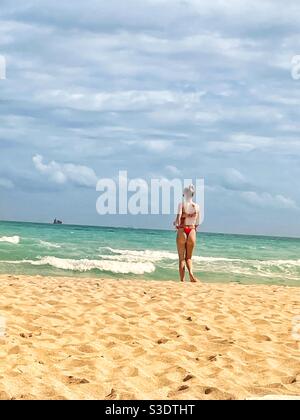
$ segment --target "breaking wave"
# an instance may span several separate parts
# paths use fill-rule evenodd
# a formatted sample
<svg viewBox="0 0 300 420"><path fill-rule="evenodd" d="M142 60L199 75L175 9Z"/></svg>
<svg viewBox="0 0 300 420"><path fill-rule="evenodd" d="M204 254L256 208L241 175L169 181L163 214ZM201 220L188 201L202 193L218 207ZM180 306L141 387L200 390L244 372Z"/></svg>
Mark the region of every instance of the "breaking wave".
<svg viewBox="0 0 300 420"><path fill-rule="evenodd" d="M14 236L10 237L2 236L4 237L0 237L0 242L3 242L12 244L16 245L20 243L20 237L18 236Z"/></svg>
<svg viewBox="0 0 300 420"><path fill-rule="evenodd" d="M295 280L300 280L300 259L294 260L289 259L285 260L256 260L220 257L198 256L194 256L193 259L196 270L208 273L215 273L243 275L262 277L270 277L279 278L284 277ZM146 262L150 262L154 264L159 265L163 268L168 268L175 267L178 257L176 253L156 250L123 250L106 247L102 249L109 253L109 255L100 255L100 257L113 261L121 262L126 261L131 263Z"/></svg>
<svg viewBox="0 0 300 420"><path fill-rule="evenodd" d="M159 274L165 270L171 270L170 277L174 276L177 270L177 265L178 257L176 252L153 250L139 250L117 249L109 247L103 247L98 249L99 254L90 259L86 258L82 258L74 259L73 257L41 256L34 259L24 259L16 261L1 261L1 263L8 264L12 264L38 266L49 266L61 270L79 272L97 271L115 274L124 274L141 275L154 273L156 270ZM195 271L201 273L222 275L230 279L232 275L252 277L255 282L255 278L268 279L293 280L300 281L300 259L271 259L267 260L230 258L207 256L194 256L193 259ZM3 237L0 241L16 244L20 241L20 237ZM44 242L40 245L50 248L59 248L60 245L48 242Z"/></svg>
<svg viewBox="0 0 300 420"><path fill-rule="evenodd" d="M61 248L61 245L54 243L49 242L41 240L39 242L41 246L48 248Z"/></svg>
<svg viewBox="0 0 300 420"><path fill-rule="evenodd" d="M155 272L155 266L151 263L139 263L119 262L114 264L112 261L102 260L94 260L82 259L78 260L72 259L64 259L51 256L47 256L36 260L8 261L4 263L15 264L29 264L35 266L43 266L47 265L58 269L65 270L84 272L95 270L103 271L118 274L134 274L138 275Z"/></svg>

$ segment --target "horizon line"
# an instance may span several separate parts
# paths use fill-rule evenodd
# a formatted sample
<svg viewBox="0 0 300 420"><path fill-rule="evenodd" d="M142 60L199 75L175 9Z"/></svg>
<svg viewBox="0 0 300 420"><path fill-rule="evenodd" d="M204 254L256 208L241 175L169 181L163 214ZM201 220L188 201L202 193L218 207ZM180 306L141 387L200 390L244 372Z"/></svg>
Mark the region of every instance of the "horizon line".
<svg viewBox="0 0 300 420"><path fill-rule="evenodd" d="M64 223L61 225L57 225L57 227L67 226L69 227L73 226L74 227L79 227L102 228L122 229L145 230L154 230L168 232L173 231L172 227L171 229L160 228L138 227L130 226L116 226L94 225L83 224L71 223ZM300 236L294 236L282 235L284 236L273 234L274 235L268 234L259 234L241 233L215 232L203 230L202 229L201 233L208 234L222 235L241 236L249 236L265 238L270 238L293 239L300 239ZM28 221L8 220L4 220L0 219L0 223L17 223L42 225L46 225L55 226L52 222L38 222Z"/></svg>

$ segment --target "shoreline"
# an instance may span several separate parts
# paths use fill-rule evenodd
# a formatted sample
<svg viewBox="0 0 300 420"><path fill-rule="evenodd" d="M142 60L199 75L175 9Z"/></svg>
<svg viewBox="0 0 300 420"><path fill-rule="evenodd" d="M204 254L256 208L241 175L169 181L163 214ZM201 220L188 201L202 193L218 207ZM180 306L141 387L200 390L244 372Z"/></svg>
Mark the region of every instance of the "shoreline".
<svg viewBox="0 0 300 420"><path fill-rule="evenodd" d="M178 285L187 284L207 286L217 286L224 287L229 286L246 287L272 288L279 289L284 288L300 290L300 281L298 286L284 284L280 284L259 282L253 283L247 282L243 283L235 280L226 282L216 281L209 282L207 281L202 281L200 277L196 283L191 283L187 273L185 282L180 282L179 278L175 279L162 279L164 280L149 278L136 278L132 277L122 278L122 273L115 277L111 277L103 275L95 276L85 273L79 272L78 275L74 274L70 275L64 274L55 275L49 274L22 274L0 273L0 281L9 279L14 280L18 279L21 280L49 280L78 281L88 282L92 281L97 282L102 282L106 281L111 282L124 282L140 284L165 284ZM1 288L1 282L0 284L0 290ZM299 308L300 310L300 303Z"/></svg>
<svg viewBox="0 0 300 420"><path fill-rule="evenodd" d="M0 273L0 281L3 278L36 279L46 279L50 280L55 279L59 279L72 281L76 280L77 281L108 281L117 282L121 281L126 282L143 283L150 284L148 283L161 284L181 284L178 274L172 278L163 278L165 279L145 277L147 275L140 275L140 277L134 277L134 274L123 275L123 274L108 275L106 276L102 274L94 275L88 272L78 272L76 275L75 272L70 273L58 274L48 274L44 273L40 274L22 274ZM250 287L256 287L254 286L270 288L270 287L281 288L300 289L300 281L296 281L292 284L278 284L270 282L269 283L263 280L259 279L255 282L251 282L248 280L224 280L224 281L208 279L196 274L196 278L198 279L197 283L208 286L212 285L223 287L231 285ZM188 274L187 272L184 284L189 284L190 282Z"/></svg>
<svg viewBox="0 0 300 420"><path fill-rule="evenodd" d="M0 339L0 399L188 399L247 399L269 395L300 396L300 343L293 334L293 319L300 315L300 291L299 287L268 285L243 285L235 283L214 283L182 284L176 281L107 279L103 278L54 277L7 275L0 275L0 315L6 320L6 335Z"/></svg>

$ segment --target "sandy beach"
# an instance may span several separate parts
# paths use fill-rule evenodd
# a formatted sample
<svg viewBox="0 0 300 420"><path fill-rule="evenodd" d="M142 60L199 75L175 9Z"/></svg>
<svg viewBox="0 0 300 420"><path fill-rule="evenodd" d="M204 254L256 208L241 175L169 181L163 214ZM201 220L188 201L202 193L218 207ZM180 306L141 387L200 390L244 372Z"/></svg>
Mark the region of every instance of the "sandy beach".
<svg viewBox="0 0 300 420"><path fill-rule="evenodd" d="M272 395L300 395L300 344L292 333L293 318L300 315L300 288L255 285L245 286L234 284L183 284L171 282L28 277L20 276L0 276L0 314L6 321L5 336L0 339L0 399L242 399Z"/></svg>

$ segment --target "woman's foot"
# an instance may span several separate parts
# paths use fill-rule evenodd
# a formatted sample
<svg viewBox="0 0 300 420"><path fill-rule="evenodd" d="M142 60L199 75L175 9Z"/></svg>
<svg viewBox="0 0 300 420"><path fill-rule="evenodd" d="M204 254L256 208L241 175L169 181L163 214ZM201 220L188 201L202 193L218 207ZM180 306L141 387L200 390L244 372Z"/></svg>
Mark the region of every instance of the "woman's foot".
<svg viewBox="0 0 300 420"><path fill-rule="evenodd" d="M194 283L198 282L197 278L192 274L190 274L190 280L193 284Z"/></svg>
<svg viewBox="0 0 300 420"><path fill-rule="evenodd" d="M184 267L182 272L182 276L180 280L181 282L185 282L185 267Z"/></svg>

